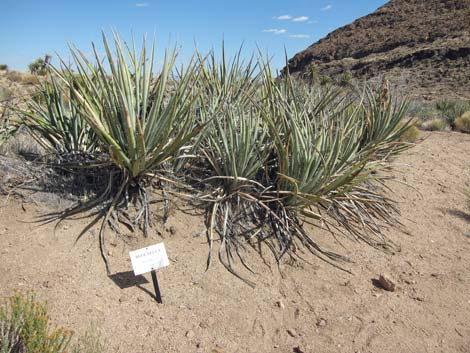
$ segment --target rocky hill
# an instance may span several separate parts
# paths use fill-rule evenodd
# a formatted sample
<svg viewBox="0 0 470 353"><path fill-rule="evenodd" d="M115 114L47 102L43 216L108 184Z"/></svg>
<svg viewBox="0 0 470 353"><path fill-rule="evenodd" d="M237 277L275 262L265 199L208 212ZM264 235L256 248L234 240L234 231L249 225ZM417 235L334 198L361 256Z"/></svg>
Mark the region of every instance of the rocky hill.
<svg viewBox="0 0 470 353"><path fill-rule="evenodd" d="M339 80L346 75L356 79L377 81L385 77L410 96L428 99L442 99L442 97L457 99L470 99L470 0L392 0L372 13L336 30L290 59L288 65L291 72L301 73L307 77L314 75L327 76Z"/></svg>

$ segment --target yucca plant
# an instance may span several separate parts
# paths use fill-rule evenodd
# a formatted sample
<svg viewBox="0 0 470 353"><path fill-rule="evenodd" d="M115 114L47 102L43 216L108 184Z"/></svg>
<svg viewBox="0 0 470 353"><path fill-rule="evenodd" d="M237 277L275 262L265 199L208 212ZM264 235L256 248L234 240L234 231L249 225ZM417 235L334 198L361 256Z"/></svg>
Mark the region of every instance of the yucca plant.
<svg viewBox="0 0 470 353"><path fill-rule="evenodd" d="M18 124L12 123L10 115L11 115L11 111L7 105L4 105L0 114L0 146L2 146L7 140L13 136L18 129Z"/></svg>
<svg viewBox="0 0 470 353"><path fill-rule="evenodd" d="M400 141L400 137L405 133L412 123L411 119L405 120L405 116L409 107L409 102L405 100L399 101L393 98L391 93L389 84L385 81L381 88L375 92L366 87L364 94L365 98L362 102L362 113L365 126L364 126L361 144L361 150L375 150L375 159L388 158L398 154L411 145Z"/></svg>
<svg viewBox="0 0 470 353"><path fill-rule="evenodd" d="M106 164L112 164L119 171L110 175L109 187L102 194L85 206L79 205L51 217L67 217L92 206L101 205L104 211L104 217L100 232L102 254L106 262L108 273L111 271L105 255L103 235L108 221L118 230L115 220L121 221L133 229L139 226L147 236L149 224L149 196L147 190L154 180L159 180L164 164L171 161L178 153L203 127L194 123L195 116L194 112L198 97L198 91L196 84L199 73L196 61L192 61L185 69L176 70L175 63L177 54L175 50L166 52L160 72L156 76L154 71L155 41L148 52L145 37L139 55L133 39L131 46L122 42L114 32L114 54L103 32L103 43L106 54L106 64L100 58L94 46L94 63L90 62L77 48L71 48L71 52L77 72L72 72L71 68L65 65L52 69L70 93L76 108L98 139L100 148L110 156ZM125 209L131 200L137 210L133 217Z"/></svg>
<svg viewBox="0 0 470 353"><path fill-rule="evenodd" d="M94 156L99 150L99 146L96 135L84 118L79 110L79 104L69 88L58 82L56 77L49 72L48 78L39 87L38 91L33 98L26 102L26 109L20 110L23 124L27 126L35 140L47 151L63 161L70 158L75 159L80 156Z"/></svg>
<svg viewBox="0 0 470 353"><path fill-rule="evenodd" d="M202 199L209 202L207 217L208 231L211 248L214 237L213 231L216 230L221 235L221 245L219 249L219 258L226 267L234 273L231 264L235 251L241 257L239 251L244 247L239 237L248 238L252 236L253 217L257 216L253 208L253 201L257 199L265 187L259 183L260 176L265 170L265 166L270 154L269 143L267 139L267 130L263 128L263 120L259 112L254 109L248 110L240 103L236 104L232 103L227 108L222 110L215 118L211 128L207 129L199 147L199 152L204 158L206 175L200 181L208 192L202 195Z"/></svg>
<svg viewBox="0 0 470 353"><path fill-rule="evenodd" d="M346 234L375 246L384 246L386 242L383 236L381 224L396 224L397 209L392 201L383 196L381 187L383 180L377 173L389 157L402 151L407 145L399 142L401 135L406 129L402 123L407 104L396 104L383 91L376 94L366 90L364 96L358 99L334 88L310 88L294 79L286 72L282 78L274 79L268 64L260 61L258 65L258 76L249 84L245 94L232 95L226 92L238 91L241 86L237 80L225 82L223 73L234 71L229 68L211 71L213 76L207 80L208 91L216 94L217 99L206 98L210 110L217 111L217 115L201 139L197 152L203 159L202 168L204 172L195 177L207 192L197 196L209 204L207 221L209 241L212 247L215 230L220 236L219 258L229 270L239 276L232 265L237 256L246 268L250 269L241 252L247 247L263 241L279 261L286 254L299 257L302 248L337 266L332 260L348 260L344 257L322 248L311 234L306 231L303 224L310 223Z"/></svg>

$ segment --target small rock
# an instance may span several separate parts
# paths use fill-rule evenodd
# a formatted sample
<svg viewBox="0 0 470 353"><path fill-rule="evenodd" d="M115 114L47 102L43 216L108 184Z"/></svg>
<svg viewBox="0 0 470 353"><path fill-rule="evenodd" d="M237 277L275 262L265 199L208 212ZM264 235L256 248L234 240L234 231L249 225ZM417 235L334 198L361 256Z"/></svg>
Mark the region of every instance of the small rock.
<svg viewBox="0 0 470 353"><path fill-rule="evenodd" d="M395 284L390 278L383 274L382 273L379 277L378 282L382 288L386 290L387 291L393 292L396 290L396 286Z"/></svg>
<svg viewBox="0 0 470 353"><path fill-rule="evenodd" d="M275 344L276 345L273 345L274 350L275 349L279 348L279 345Z"/></svg>
<svg viewBox="0 0 470 353"><path fill-rule="evenodd" d="M51 287L49 281L44 281L42 285L44 286L42 287L49 288Z"/></svg>
<svg viewBox="0 0 470 353"><path fill-rule="evenodd" d="M119 302L122 303L127 301L127 297L124 295L123 295L119 298Z"/></svg>
<svg viewBox="0 0 470 353"><path fill-rule="evenodd" d="M224 349L221 347L217 345L216 346L216 347L212 349L212 353L224 353Z"/></svg>
<svg viewBox="0 0 470 353"><path fill-rule="evenodd" d="M113 255L112 251L108 251L107 254L109 256L113 256Z"/></svg>
<svg viewBox="0 0 470 353"><path fill-rule="evenodd" d="M169 230L170 234L172 235L176 234L176 228L174 226L170 226L168 230Z"/></svg>
<svg viewBox="0 0 470 353"><path fill-rule="evenodd" d="M305 353L304 349L303 351L299 346L295 347L294 346L293 351L295 353Z"/></svg>
<svg viewBox="0 0 470 353"><path fill-rule="evenodd" d="M137 301L142 302L143 302L144 299L140 296L138 296L137 299Z"/></svg>
<svg viewBox="0 0 470 353"><path fill-rule="evenodd" d="M317 321L316 325L319 327L325 327L327 325L327 321L325 319L321 318Z"/></svg>
<svg viewBox="0 0 470 353"><path fill-rule="evenodd" d="M292 337L296 337L297 336L297 332L293 329L287 329L287 333Z"/></svg>
<svg viewBox="0 0 470 353"><path fill-rule="evenodd" d="M195 335L194 331L190 330L186 332L185 336L188 338L193 338Z"/></svg>
<svg viewBox="0 0 470 353"><path fill-rule="evenodd" d="M283 300L280 300L276 302L276 305L281 309L285 309L285 306L283 302L281 301Z"/></svg>

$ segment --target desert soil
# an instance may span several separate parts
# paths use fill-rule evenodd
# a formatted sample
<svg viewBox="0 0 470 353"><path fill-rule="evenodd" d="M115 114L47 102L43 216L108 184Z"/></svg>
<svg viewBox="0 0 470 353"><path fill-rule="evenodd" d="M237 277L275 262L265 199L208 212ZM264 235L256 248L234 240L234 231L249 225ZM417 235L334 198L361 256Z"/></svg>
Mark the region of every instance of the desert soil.
<svg viewBox="0 0 470 353"><path fill-rule="evenodd" d="M54 231L54 224L42 226L33 222L36 217L60 206L42 203L38 195L35 203L13 197L3 199L0 210L0 300L4 301L16 289L22 291L35 290L40 300L47 300L53 322L83 333L93 324L107 341L107 352L145 353L156 352L390 352L470 352L470 214L462 191L470 185L470 135L443 132L433 134L393 162L396 180L388 184L401 209L404 230L390 229L386 233L401 249L389 254L349 240L343 240L344 248L333 242L330 234L311 230L319 241L349 256L353 262L345 265L353 274L343 272L313 257L307 257L311 263L284 263L278 268L266 252L265 263L254 252L248 255L256 274L242 273L258 283L253 289L227 271L217 260L205 274L208 247L204 233L204 217L173 210L167 229L157 223L148 239L135 236L118 238L107 232L107 246L114 276L108 279L99 251L96 227L89 230L77 242L77 236L89 220L72 220L61 223ZM158 272L164 304L158 305L152 297L153 288L149 274L136 278L132 275L128 251L164 240L170 259L170 266ZM393 293L376 287L372 281L383 273L395 282L397 288Z"/></svg>

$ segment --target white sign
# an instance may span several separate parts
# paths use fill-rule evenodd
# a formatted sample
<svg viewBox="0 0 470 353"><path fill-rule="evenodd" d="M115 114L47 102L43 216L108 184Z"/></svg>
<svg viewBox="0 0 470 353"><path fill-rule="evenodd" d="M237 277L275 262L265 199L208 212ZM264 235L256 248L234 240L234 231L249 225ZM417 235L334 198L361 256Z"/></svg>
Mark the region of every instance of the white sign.
<svg viewBox="0 0 470 353"><path fill-rule="evenodd" d="M165 248L164 243L160 243L144 248L129 252L135 276L154 270L164 267L169 266L169 260Z"/></svg>

